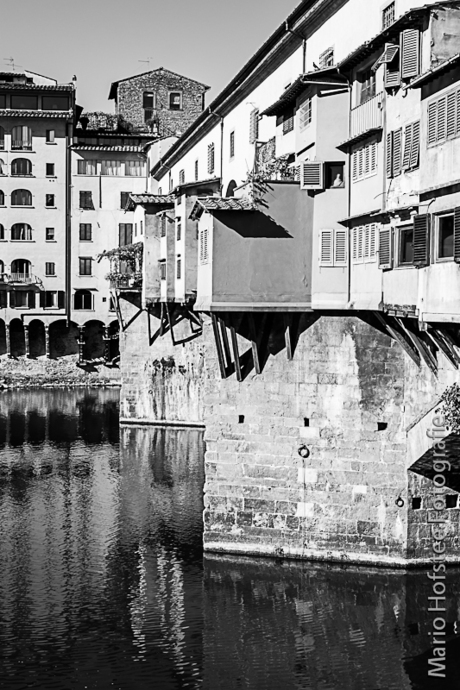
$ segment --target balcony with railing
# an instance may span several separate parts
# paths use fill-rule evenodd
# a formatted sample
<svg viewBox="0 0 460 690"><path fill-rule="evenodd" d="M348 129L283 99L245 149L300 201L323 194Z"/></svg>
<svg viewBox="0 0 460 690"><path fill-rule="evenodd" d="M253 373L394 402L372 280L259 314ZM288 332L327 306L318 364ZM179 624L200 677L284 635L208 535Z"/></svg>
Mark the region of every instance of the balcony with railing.
<svg viewBox="0 0 460 690"><path fill-rule="evenodd" d="M18 272L14 272L9 274L3 274L5 278L9 283L32 284L38 284L42 282L39 277L30 273Z"/></svg>
<svg viewBox="0 0 460 690"><path fill-rule="evenodd" d="M378 131L382 128L383 118L383 112L382 108L383 98L383 93L379 93L351 110L350 123L350 136L349 141L353 140L357 140L362 136L374 131Z"/></svg>
<svg viewBox="0 0 460 690"><path fill-rule="evenodd" d="M32 141L16 140L12 139L11 146L12 150L32 150Z"/></svg>

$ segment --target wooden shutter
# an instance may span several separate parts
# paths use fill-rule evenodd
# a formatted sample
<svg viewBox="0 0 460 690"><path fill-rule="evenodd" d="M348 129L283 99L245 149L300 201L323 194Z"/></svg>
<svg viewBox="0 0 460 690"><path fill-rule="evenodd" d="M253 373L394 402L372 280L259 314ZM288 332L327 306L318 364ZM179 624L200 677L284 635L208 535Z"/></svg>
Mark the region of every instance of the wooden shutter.
<svg viewBox="0 0 460 690"><path fill-rule="evenodd" d="M413 262L414 266L423 267L428 265L429 259L429 214L422 214L420 215L416 215L413 220L413 253L414 257Z"/></svg>
<svg viewBox="0 0 460 690"><path fill-rule="evenodd" d="M410 166L412 143L413 132L412 125L408 125L405 127L404 144L404 149L402 166L404 170L408 169Z"/></svg>
<svg viewBox="0 0 460 690"><path fill-rule="evenodd" d="M251 145L256 142L258 138L258 126L259 110L257 109L253 109L250 115L250 128L249 139Z"/></svg>
<svg viewBox="0 0 460 690"><path fill-rule="evenodd" d="M334 248L334 265L341 266L347 265L347 230L343 229L335 229Z"/></svg>
<svg viewBox="0 0 460 690"><path fill-rule="evenodd" d="M437 105L437 116L436 137L436 141L440 141L446 138L447 124L447 97L442 97L444 98L439 99Z"/></svg>
<svg viewBox="0 0 460 690"><path fill-rule="evenodd" d="M362 147L357 151L358 157L358 179L362 179L364 172L364 147Z"/></svg>
<svg viewBox="0 0 460 690"><path fill-rule="evenodd" d="M399 86L401 81L400 66L400 59L399 55L400 51L399 50L394 53L393 57L390 62L385 62L385 67L384 84L386 88L391 88ZM385 52L386 54L387 49L393 46L390 44L386 44Z"/></svg>
<svg viewBox="0 0 460 690"><path fill-rule="evenodd" d="M401 37L401 76L404 80L418 75L420 70L420 35L418 29L407 29L402 32Z"/></svg>
<svg viewBox="0 0 460 690"><path fill-rule="evenodd" d="M446 127L447 137L455 136L456 132L456 104L457 96L456 91L447 95L447 106Z"/></svg>
<svg viewBox="0 0 460 690"><path fill-rule="evenodd" d="M358 172L357 164L358 166L358 151L354 149L352 156L352 175L354 182L357 178Z"/></svg>
<svg viewBox="0 0 460 690"><path fill-rule="evenodd" d="M456 99L457 103L456 104L456 133L460 135L460 88L456 93Z"/></svg>
<svg viewBox="0 0 460 690"><path fill-rule="evenodd" d="M125 229L126 227L125 234L126 240L126 244L132 244L133 238L133 225L131 222L130 224L126 224Z"/></svg>
<svg viewBox="0 0 460 690"><path fill-rule="evenodd" d="M436 142L436 135L437 113L437 102L433 102L428 105L428 145L432 144Z"/></svg>
<svg viewBox="0 0 460 690"><path fill-rule="evenodd" d="M10 307L14 308L16 305L16 294L14 290L10 292Z"/></svg>
<svg viewBox="0 0 460 690"><path fill-rule="evenodd" d="M369 258L370 250L370 227L371 226L368 225L364 226L364 230L363 255L363 259L365 260Z"/></svg>
<svg viewBox="0 0 460 690"><path fill-rule="evenodd" d="M354 262L358 261L357 260L358 250L358 232L359 228L354 226L353 230L352 239L352 257Z"/></svg>
<svg viewBox="0 0 460 690"><path fill-rule="evenodd" d="M386 173L388 178L391 178L393 175L393 132L388 132L386 140Z"/></svg>
<svg viewBox="0 0 460 690"><path fill-rule="evenodd" d="M301 165L301 188L309 190L320 189L324 188L323 162L303 162Z"/></svg>
<svg viewBox="0 0 460 690"><path fill-rule="evenodd" d="M377 142L375 141L369 145L370 147L370 169L371 173L376 171L377 169Z"/></svg>
<svg viewBox="0 0 460 690"><path fill-rule="evenodd" d="M455 262L460 263L460 207L456 207L454 210L454 258Z"/></svg>
<svg viewBox="0 0 460 690"><path fill-rule="evenodd" d="M31 290L29 292L28 290L27 300L28 306L30 309L34 309L35 307L35 292Z"/></svg>
<svg viewBox="0 0 460 690"><path fill-rule="evenodd" d="M375 260L376 244L376 237L377 225L374 223L370 225L370 231L369 252L369 256L370 260Z"/></svg>
<svg viewBox="0 0 460 690"><path fill-rule="evenodd" d="M412 169L418 167L419 163L420 147L420 120L412 124L412 143L410 157L410 168Z"/></svg>
<svg viewBox="0 0 460 690"><path fill-rule="evenodd" d="M40 308L45 308L46 306L46 293L47 292L43 291L39 293L39 302Z"/></svg>
<svg viewBox="0 0 460 690"><path fill-rule="evenodd" d="M325 266L333 266L333 237L334 233L333 230L320 230L320 265Z"/></svg>
<svg viewBox="0 0 460 690"><path fill-rule="evenodd" d="M126 228L125 224L120 223L119 226L119 246L121 247L126 245L126 239L125 228Z"/></svg>
<svg viewBox="0 0 460 690"><path fill-rule="evenodd" d="M363 258L363 242L364 226L359 226L358 229L358 242L357 255L357 259L360 263L361 262Z"/></svg>
<svg viewBox="0 0 460 690"><path fill-rule="evenodd" d="M393 176L396 176L400 174L402 169L402 128L394 131L393 134Z"/></svg>
<svg viewBox="0 0 460 690"><path fill-rule="evenodd" d="M392 269L392 243L391 241L392 237L391 233L392 233L391 227L386 228L380 228L379 237L379 268L384 269Z"/></svg>
<svg viewBox="0 0 460 690"><path fill-rule="evenodd" d="M58 307L59 309L63 309L65 305L64 306L65 298L65 292L63 291L58 291Z"/></svg>

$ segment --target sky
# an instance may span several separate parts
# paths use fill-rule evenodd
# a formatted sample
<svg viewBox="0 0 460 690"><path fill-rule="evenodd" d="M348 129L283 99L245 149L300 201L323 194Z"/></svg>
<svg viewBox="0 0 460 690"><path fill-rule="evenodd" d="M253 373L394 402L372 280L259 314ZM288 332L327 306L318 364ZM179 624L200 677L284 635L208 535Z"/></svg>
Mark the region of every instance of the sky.
<svg viewBox="0 0 460 690"><path fill-rule="evenodd" d="M225 3L220 0L86 0L0 0L2 12L2 31L0 68L10 70L9 58L13 58L16 70L26 69L56 79L60 83L66 83L77 77L77 102L87 111L99 110L114 112L114 101L107 100L111 82L159 67L171 70L211 86L206 98L208 105L270 35L296 7L300 0L235 0Z"/></svg>

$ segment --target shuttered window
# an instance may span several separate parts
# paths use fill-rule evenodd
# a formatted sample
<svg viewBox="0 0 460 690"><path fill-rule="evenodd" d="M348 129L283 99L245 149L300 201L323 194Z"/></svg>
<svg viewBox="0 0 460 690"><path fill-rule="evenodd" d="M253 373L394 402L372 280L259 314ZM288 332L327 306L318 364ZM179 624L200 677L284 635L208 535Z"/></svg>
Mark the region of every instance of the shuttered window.
<svg viewBox="0 0 460 690"><path fill-rule="evenodd" d="M394 88L399 86L401 82L400 59L400 50L387 51L387 49L393 48L392 44L387 44L385 53L389 55L388 61L385 61L385 65L384 84L386 88Z"/></svg>
<svg viewBox="0 0 460 690"><path fill-rule="evenodd" d="M198 168L199 164L197 159L195 162L194 170L195 176L195 181L198 181L199 167Z"/></svg>
<svg viewBox="0 0 460 690"><path fill-rule="evenodd" d="M405 29L401 35L401 77L404 79L408 79L417 76L420 70L420 35L418 29Z"/></svg>
<svg viewBox="0 0 460 690"><path fill-rule="evenodd" d="M160 219L160 231L161 237L165 237L166 235L166 225L167 221L166 216L167 215L163 214Z"/></svg>
<svg viewBox="0 0 460 690"><path fill-rule="evenodd" d="M161 280L166 280L166 262L164 261L160 261L159 264L160 281Z"/></svg>
<svg viewBox="0 0 460 690"><path fill-rule="evenodd" d="M392 232L391 227L387 227L383 228L380 228L379 237L379 268L386 269L392 268Z"/></svg>
<svg viewBox="0 0 460 690"><path fill-rule="evenodd" d="M181 279L182 274L181 267L181 257L177 257L176 266L176 277L178 280Z"/></svg>
<svg viewBox="0 0 460 690"><path fill-rule="evenodd" d="M128 245L132 243L133 233L133 223L127 224L119 224L119 247Z"/></svg>
<svg viewBox="0 0 460 690"><path fill-rule="evenodd" d="M407 125L404 130L404 150L402 166L404 170L412 169L418 167L419 163L420 137L420 121Z"/></svg>
<svg viewBox="0 0 460 690"><path fill-rule="evenodd" d="M460 207L454 208L454 258L455 262L460 263Z"/></svg>
<svg viewBox="0 0 460 690"><path fill-rule="evenodd" d="M250 114L249 138L250 145L254 143L258 140L259 136L259 109L253 109Z"/></svg>
<svg viewBox="0 0 460 690"><path fill-rule="evenodd" d="M413 236L413 253L414 259L413 263L415 266L422 267L427 266L429 262L429 228L430 226L428 214L423 214L421 215L416 215L413 220L414 233Z"/></svg>
<svg viewBox="0 0 460 690"><path fill-rule="evenodd" d="M354 182L376 174L378 161L377 150L378 145L376 140L375 140L362 145L354 150L352 156L352 174Z"/></svg>
<svg viewBox="0 0 460 690"><path fill-rule="evenodd" d="M374 262L376 258L377 224L374 223L365 225L354 227L352 231L352 255L353 263Z"/></svg>
<svg viewBox="0 0 460 690"><path fill-rule="evenodd" d="M308 162L308 161L302 163L300 167L301 177L301 189L324 189L324 163L317 161Z"/></svg>
<svg viewBox="0 0 460 690"><path fill-rule="evenodd" d="M321 266L334 266L338 267L347 265L347 241L348 235L346 229L323 229L320 233L319 261Z"/></svg>
<svg viewBox="0 0 460 690"><path fill-rule="evenodd" d="M208 145L207 164L208 162L208 172L209 174L213 174L215 169L215 147L214 143L212 143Z"/></svg>
<svg viewBox="0 0 460 690"><path fill-rule="evenodd" d="M209 260L208 247L208 228L203 228L200 233L199 257L201 264L207 264Z"/></svg>
<svg viewBox="0 0 460 690"><path fill-rule="evenodd" d="M447 139L460 136L460 89L457 89L429 103L427 113L427 142L429 146L445 141Z"/></svg>
<svg viewBox="0 0 460 690"><path fill-rule="evenodd" d="M386 167L387 177L394 177L400 174L402 170L403 159L402 138L402 127L400 129L387 133L386 150Z"/></svg>

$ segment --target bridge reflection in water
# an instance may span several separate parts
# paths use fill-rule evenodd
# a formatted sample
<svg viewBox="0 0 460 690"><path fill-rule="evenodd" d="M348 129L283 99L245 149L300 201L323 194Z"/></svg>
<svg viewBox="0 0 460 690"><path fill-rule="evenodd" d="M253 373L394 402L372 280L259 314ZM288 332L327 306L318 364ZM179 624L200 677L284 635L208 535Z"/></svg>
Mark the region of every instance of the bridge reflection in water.
<svg viewBox="0 0 460 690"><path fill-rule="evenodd" d="M4 392L0 397L0 687L52 689L109 688L131 689L206 688L213 690L236 688L336 690L394 690L445 687L428 678L426 657L433 614L427 612L431 586L425 572L395 573L292 562L229 558L202 554L203 441L201 431L136 427L118 428L118 392L58 391ZM458 570L448 573L448 669L450 679L459 675L454 627L460 605Z"/></svg>

